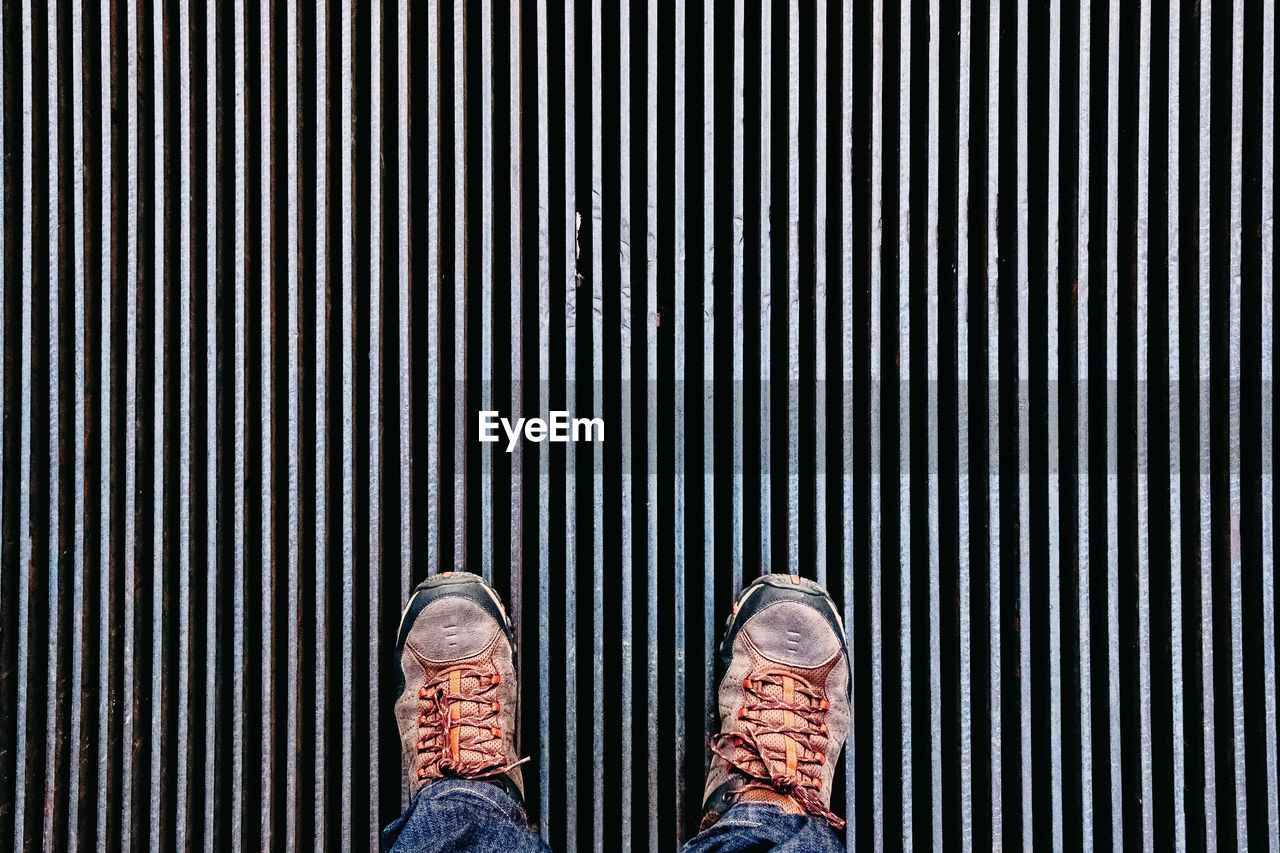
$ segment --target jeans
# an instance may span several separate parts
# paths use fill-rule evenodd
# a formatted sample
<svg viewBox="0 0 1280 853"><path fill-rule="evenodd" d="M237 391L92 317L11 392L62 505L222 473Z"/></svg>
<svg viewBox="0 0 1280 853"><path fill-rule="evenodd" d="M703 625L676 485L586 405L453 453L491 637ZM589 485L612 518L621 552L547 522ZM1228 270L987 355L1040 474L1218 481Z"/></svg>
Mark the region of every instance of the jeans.
<svg viewBox="0 0 1280 853"><path fill-rule="evenodd" d="M550 848L526 822L520 805L503 790L490 783L444 778L424 787L405 813L382 832L382 850L397 853L550 853ZM825 822L803 815L790 815L773 806L761 803L741 803L731 808L715 824L689 841L681 853L842 853L844 846Z"/></svg>

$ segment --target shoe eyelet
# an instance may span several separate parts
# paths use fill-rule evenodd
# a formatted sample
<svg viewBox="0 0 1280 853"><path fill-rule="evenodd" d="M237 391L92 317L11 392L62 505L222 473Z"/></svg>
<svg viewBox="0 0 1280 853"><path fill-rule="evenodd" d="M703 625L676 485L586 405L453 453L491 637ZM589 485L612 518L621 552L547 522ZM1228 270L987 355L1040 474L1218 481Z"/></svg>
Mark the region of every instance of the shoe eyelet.
<svg viewBox="0 0 1280 853"><path fill-rule="evenodd" d="M500 684L500 674L495 672L492 675L491 683L494 685Z"/></svg>
<svg viewBox="0 0 1280 853"><path fill-rule="evenodd" d="M500 706L498 702L492 702L491 705L491 710L497 713L500 709Z"/></svg>
<svg viewBox="0 0 1280 853"><path fill-rule="evenodd" d="M491 727L491 734L493 738L501 738L501 731L500 727Z"/></svg>

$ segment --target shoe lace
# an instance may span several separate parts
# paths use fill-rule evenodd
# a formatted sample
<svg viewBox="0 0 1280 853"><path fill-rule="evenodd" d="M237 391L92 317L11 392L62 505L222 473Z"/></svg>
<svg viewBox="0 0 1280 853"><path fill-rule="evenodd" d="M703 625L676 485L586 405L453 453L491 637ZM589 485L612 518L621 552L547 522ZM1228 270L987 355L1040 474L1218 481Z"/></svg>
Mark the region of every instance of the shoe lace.
<svg viewBox="0 0 1280 853"><path fill-rule="evenodd" d="M712 738L711 749L747 778L742 790L755 789L770 790L790 797L807 813L825 821L836 830L844 829L845 822L824 805L819 794L822 785L819 768L825 764L825 754L817 745L817 738L829 739L829 732L824 722L830 703L794 673L766 672L754 677L749 676L742 681L747 701L738 712L739 725L732 731L719 733ZM788 764L788 741L794 744L794 768ZM794 698L788 701L784 687L787 681Z"/></svg>
<svg viewBox="0 0 1280 853"><path fill-rule="evenodd" d="M500 685L500 674L461 666L443 672L420 689L419 697L425 704L418 720L420 735L416 751L425 758L418 771L418 778L423 781L427 775L426 765L435 757L435 762L443 775L459 778L480 779L505 774L529 759L508 763L501 728L496 724L501 704L488 696Z"/></svg>

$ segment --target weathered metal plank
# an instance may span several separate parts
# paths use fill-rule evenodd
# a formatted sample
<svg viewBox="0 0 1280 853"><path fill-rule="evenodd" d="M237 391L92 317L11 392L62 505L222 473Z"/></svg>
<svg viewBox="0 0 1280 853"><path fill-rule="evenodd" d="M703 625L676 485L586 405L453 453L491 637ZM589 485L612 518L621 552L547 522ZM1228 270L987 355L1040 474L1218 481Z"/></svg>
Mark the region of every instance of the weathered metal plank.
<svg viewBox="0 0 1280 853"><path fill-rule="evenodd" d="M99 156L100 228L99 308L100 312L98 417L100 466L97 508L99 530L98 575L98 634L96 755L100 764L109 771L96 797L94 844L108 846L119 829L114 804L127 800L128 776L119 782L116 772L122 765L113 758L118 745L112 742L113 722L122 716L112 672L112 629L119 630L118 610L112 607L112 594L118 580L117 563L113 553L116 514L112 496L117 470L113 445L119 430L117 387L111 370L116 349L113 315L118 299L119 266L115 256L115 233L104 225L114 221L113 191L116 187L112 112L100 108ZM114 81L117 71L111 53L115 29L100 24L99 45L100 105L114 103ZM99 21L110 21L110 0L104 0L98 5ZM206 814L211 814L212 792L205 792ZM206 838L212 834L211 828L206 828ZM206 747L206 755L214 754Z"/></svg>
<svg viewBox="0 0 1280 853"><path fill-rule="evenodd" d="M1228 555L1230 642L1235 823L1237 849L1248 849L1248 795L1246 781L1246 735L1244 717L1244 689L1241 510L1242 471L1241 424L1241 384L1243 376L1241 361L1242 309L1243 168L1244 0L1234 0L1232 8L1231 97L1228 267L1229 287L1227 319L1228 334L1227 396Z"/></svg>
<svg viewBox="0 0 1280 853"><path fill-rule="evenodd" d="M204 222L205 354L204 447L205 463L204 564L205 579L204 672L213 675L204 684L204 753L214 781L204 783L204 811L203 852L210 853L229 842L227 829L219 819L218 781L228 762L219 746L219 661L227 658L220 645L217 615L224 600L219 588L225 566L220 554L224 536L220 482L223 469L224 436L221 423L224 409L221 394L226 385L220 366L220 342L226 339L220 328L219 295L226 276L220 274L219 249L226 241L219 209L219 141L223 125L219 103L220 45L217 35L217 12L215 4L205 5L205 77ZM109 305L103 305L103 386L109 386L111 326ZM104 171L110 158L106 142L112 135L104 109L103 150ZM110 221L109 194L104 192L103 222ZM109 482L104 477L103 506L110 502ZM103 566L109 561L110 545L104 537ZM104 241L104 282L110 248ZM104 428L104 460L109 452L109 439ZM109 58L109 42L102 50L104 64ZM103 103L108 103L110 94L104 83ZM104 427L112 423L104 406ZM110 0L103 0L104 11L109 12ZM106 816L100 813L99 826L104 827ZM292 548L290 560L296 560L297 548ZM104 513L103 523L108 525L110 516Z"/></svg>
<svg viewBox="0 0 1280 853"><path fill-rule="evenodd" d="M731 462L731 556L732 596L735 600L742 588L745 553L744 462L745 348L744 259L745 227L744 187L745 177L744 143L745 125L745 0L735 0L733 21L732 92L732 249L732 367Z"/></svg>
<svg viewBox="0 0 1280 853"><path fill-rule="evenodd" d="M1265 751L1265 799L1267 814L1267 838L1270 851L1280 850L1280 782L1277 778L1277 738L1275 620L1275 559L1276 537L1274 506L1274 410L1275 406L1274 369L1275 316L1274 309L1275 235L1275 56L1276 16L1274 0L1266 0L1263 5L1262 45L1261 188L1261 274L1260 415L1261 520L1262 557L1261 577Z"/></svg>
<svg viewBox="0 0 1280 853"><path fill-rule="evenodd" d="M1046 350L1048 513L1048 607L1050 720L1050 832L1053 849L1063 849L1064 758L1063 753L1063 677L1066 670L1062 641L1062 590L1064 579L1063 550L1062 471L1065 461L1063 437L1070 434L1071 426L1063 415L1061 405L1061 325L1060 309L1064 272L1062 234L1063 223L1062 182L1065 154L1062 138L1062 107L1064 88L1061 65L1064 48L1061 0L1052 0L1049 13L1048 185L1047 189Z"/></svg>
<svg viewBox="0 0 1280 853"><path fill-rule="evenodd" d="M354 79L355 0L342 0L340 8L341 94L339 99L340 145L341 357L342 510L341 533L342 573L341 577L340 690L340 732L339 835L342 850L352 850L357 833L353 782L355 751L354 713L355 709L355 609L356 533L355 529L356 459L355 435L356 405L356 263L355 112L354 87L348 84Z"/></svg>
<svg viewBox="0 0 1280 853"><path fill-rule="evenodd" d="M760 494L759 505L760 551L758 556L759 574L772 572L772 390L773 264L773 180L774 176L772 131L773 46L772 3L760 3L759 8L760 36L758 121L759 133L759 201L757 210L759 235L758 260L758 355L759 397L758 401L759 445L758 449Z"/></svg>
<svg viewBox="0 0 1280 853"><path fill-rule="evenodd" d="M988 704L990 719L990 795L992 847L1000 850L1004 842L1003 738L1002 599L1001 555L1002 551L999 406L999 275L998 206L1000 179L1000 42L1001 0L991 0L988 7L987 62L987 184L985 197L986 233L985 276L986 362L987 506L987 595L989 614L989 663Z"/></svg>
<svg viewBox="0 0 1280 853"><path fill-rule="evenodd" d="M61 303L65 285L61 268L63 209L60 168L56 165L61 153L60 122L61 105L58 10L56 5L46 6L47 108L47 147L51 162L47 172L47 297L48 304L47 351L48 473L47 506L48 518L44 598L47 621L45 718L44 722L43 825L41 838L45 846L57 845L66 838L59 838L61 807L56 780L68 746L60 733L63 676L62 649L68 644L62 634L63 519L61 510L62 478L62 364ZM159 823L154 813L159 770L153 749L152 777L153 805L153 827ZM157 622L153 619L153 639L158 642ZM153 694L153 720L159 697ZM153 670L159 668L159 656L153 657ZM160 728L153 722L153 739Z"/></svg>
<svg viewBox="0 0 1280 853"><path fill-rule="evenodd" d="M714 70L716 61L714 3L703 5L702 39L703 61L702 92L703 108L702 151L703 188L702 235L702 352L703 366L701 402L702 411L703 539L702 571L703 575L703 713L704 729L710 730L719 715L714 679L716 629L715 620L716 590L716 464L715 442L716 428L714 388L716 375L715 290L716 238L716 183L715 178L716 106ZM704 749L704 776L710 768L711 752ZM736 395L736 383L731 383L730 397Z"/></svg>
<svg viewBox="0 0 1280 853"><path fill-rule="evenodd" d="M828 158L814 152L814 229L813 248L814 270L814 407L813 464L805 467L812 472L814 501L812 532L816 562L815 578L821 585L827 586L829 565L827 486L833 470L827 451L828 407L835 395L829 392L828 342L827 338L828 316ZM831 50L827 24L829 15L827 0L818 0L816 5L817 29L815 56L815 111L814 132L820 151L824 151L829 134L828 102L830 98L829 69ZM836 153L839 164L846 159L843 143ZM846 586L845 601L852 600L851 588ZM792 37L799 42L798 32ZM842 435L841 448L846 444ZM796 540L801 535L797 527ZM797 470L801 464L797 456Z"/></svg>
<svg viewBox="0 0 1280 853"><path fill-rule="evenodd" d="M649 732L656 732L659 726L658 623L659 550L657 433L658 429L658 266L659 262L658 215L658 109L658 0L648 0L646 7L646 130L645 134L646 222L645 379L644 407L645 417L645 468L646 640L647 718ZM648 737L647 742L648 846L651 853L657 853L660 843L658 813L658 738Z"/></svg>
<svg viewBox="0 0 1280 853"><path fill-rule="evenodd" d="M671 526L673 577L672 694L674 729L672 743L675 796L675 844L680 847L688 837L686 753L686 667L688 640L686 621L686 410L689 404L689 386L686 365L688 318L688 262L686 220L687 191L686 112L687 87L686 64L688 21L684 3L676 7L673 53L675 118L673 180L674 184L673 217L674 304L673 367L675 390L672 406L673 428L673 507ZM600 579L603 568L602 560L595 568L595 576ZM656 387L655 376L649 381Z"/></svg>
<svg viewBox="0 0 1280 853"><path fill-rule="evenodd" d="M1151 580L1150 423L1150 306L1149 283L1151 260L1151 163L1152 8L1149 0L1144 0L1140 9L1138 112L1138 155L1136 237L1136 375L1138 386L1136 398L1137 540L1137 596L1139 695L1139 759L1141 800L1140 813L1143 850L1152 850L1154 845L1152 761Z"/></svg>
<svg viewBox="0 0 1280 853"><path fill-rule="evenodd" d="M912 8L909 2L899 6L898 82L897 189L897 235L895 280L897 292L897 324L893 338L897 361L894 377L897 385L897 463L898 557L897 564L898 590L900 749L901 842L903 849L915 849L914 769L915 765L913 667L913 578L914 570L911 525L913 491L911 487L912 404L911 395L911 242L912 208L911 204L912 74L911 62Z"/></svg>
<svg viewBox="0 0 1280 853"><path fill-rule="evenodd" d="M1018 602L1015 621L1019 664L1016 676L1019 690L1020 792L1022 848L1033 849L1031 660L1032 626L1036 618L1031 607L1031 527L1030 346L1029 176L1028 112L1029 92L1029 6L1026 0L1018 0L1016 10L1017 18L1015 171L1016 294L1017 362L1015 399L1017 407L1018 461L1017 501L1018 507Z"/></svg>
<svg viewBox="0 0 1280 853"><path fill-rule="evenodd" d="M398 588L386 582L388 575L384 570L383 525L384 412L386 388L384 312L386 308L384 260L386 237L384 218L385 162L383 156L371 156L369 164L369 232L368 331L369 335L368 398L368 564L369 568L367 613L368 683L368 734L366 740L370 779L381 777L382 714L398 697L382 690L380 662L387 644L395 640L384 636L382 620L384 590ZM382 46L385 35L382 0L372 0L369 6L369 55L370 59L369 152L380 152L383 146L385 97ZM370 850L378 850L381 825L379 785L370 784L368 794L367 834Z"/></svg>
<svg viewBox="0 0 1280 853"><path fill-rule="evenodd" d="M957 598L959 631L958 663L959 669L958 695L960 828L961 853L970 853L974 848L974 695L973 669L974 647L971 505L972 500L970 463L975 449L970 432L970 403L974 399L969 374L971 325L970 290L972 281L977 278L970 256L970 237L976 200L970 178L973 150L972 133L974 120L971 90L973 83L973 21L971 5L966 3L960 9L958 57L959 70L958 93L957 169L956 358L957 396L957 528L958 562Z"/></svg>
<svg viewBox="0 0 1280 853"><path fill-rule="evenodd" d="M482 410L494 411L494 385L493 356L495 326L494 303L494 120L493 27L495 23L492 0L481 0L480 48L482 72L480 81L481 119L481 280L480 284L481 306L480 398ZM486 582L493 583L494 516L493 443L480 447L480 555L481 573ZM465 365L466 357L459 357L458 361Z"/></svg>
<svg viewBox="0 0 1280 853"><path fill-rule="evenodd" d="M1173 751L1173 815L1175 848L1179 851L1187 850L1185 708L1185 673L1182 535L1182 491L1187 480L1182 475L1182 413L1183 407L1181 337L1181 233L1180 220L1181 190L1180 137L1181 129L1181 4L1171 4L1169 12L1168 55L1168 89L1167 248L1168 380L1169 478L1170 582L1171 719Z"/></svg>
<svg viewBox="0 0 1280 853"><path fill-rule="evenodd" d="M34 126L35 122L33 70L35 59L33 39L34 24L32 2L25 0L22 5L21 34L22 80L21 109L22 155L21 178L22 217L21 224L21 321L19 409L20 435L18 540L20 573L17 579L17 693L14 780L14 850L27 850L28 797L44 787L31 784L31 741L41 736L31 731L31 706L29 702L33 595L32 478L32 379L36 260L35 247Z"/></svg>
<svg viewBox="0 0 1280 853"><path fill-rule="evenodd" d="M314 368L315 374L314 422L315 438L315 558L312 600L315 635L314 718L313 817L312 844L322 849L328 846L328 816L333 813L329 772L329 722L332 699L329 689L330 637L329 633L330 535L329 426L329 348L331 299L330 294L330 212L329 109L327 97L328 85L328 7L322 3L317 9L315 28L316 49L315 68L315 228L314 236L315 294Z"/></svg>
<svg viewBox="0 0 1280 853"><path fill-rule="evenodd" d="M786 537L787 569L791 575L799 574L800 497L799 425L800 403L800 259L801 251L799 235L800 213L800 173L801 163L799 138L800 130L800 5L798 0L790 0L788 11L787 54L787 160L786 164L787 198L786 246L787 282L786 419L787 423L786 442ZM822 253L815 251L815 258Z"/></svg>
<svg viewBox="0 0 1280 853"><path fill-rule="evenodd" d="M427 50L438 59L427 66L426 122L427 179L426 218L426 358L427 409L426 416L426 549L427 575L439 572L441 563L440 532L442 411L441 402L441 342L440 332L443 292L441 257L442 248L441 219L443 209L441 149L444 121L440 76L442 41L440 17L440 0L427 0L426 25ZM539 91L545 92L545 84L540 76ZM543 108L538 115L546 115Z"/></svg>
<svg viewBox="0 0 1280 853"><path fill-rule="evenodd" d="M452 81L453 179L451 273L453 281L453 412L452 425L453 451L453 563L447 568L456 571L469 571L467 541L468 491L467 466L468 381L466 352L469 334L466 297L469 274L467 227L470 212L467 196L467 99L470 88L466 65L467 41L467 3L452 2Z"/></svg>
<svg viewBox="0 0 1280 853"><path fill-rule="evenodd" d="M1111 844L1115 850L1123 846L1122 767L1120 690L1119 593L1119 514L1121 510L1119 494L1119 385L1120 379L1118 355L1120 266L1119 183L1120 179L1119 126L1120 73L1119 68L1120 11L1118 3L1108 5L1107 96L1106 239L1105 394L1106 499L1103 507L1106 535L1106 596L1108 760L1110 788Z"/></svg>
<svg viewBox="0 0 1280 853"><path fill-rule="evenodd" d="M194 507L195 496L193 415L194 401L194 292L193 151L192 12L189 1L183 0L178 4L178 135L179 139L178 164L178 278L179 470L178 521L179 533L177 569L178 602L177 761L175 832L175 849L192 850L205 821L194 798L204 762L192 732L199 727L198 711L192 699L200 668L194 663L191 646L195 630L193 622L193 596L196 589ZM77 394L83 385L82 356L77 356ZM83 489L84 479L77 471L76 490ZM83 429L77 425L76 436L84 435ZM83 443L77 438L76 445L78 453Z"/></svg>
<svg viewBox="0 0 1280 853"><path fill-rule="evenodd" d="M300 0L285 0L285 93L286 220L285 251L287 394L287 538L285 607L287 620L285 676L287 680L284 773L294 783L285 785L284 843L287 849L296 849L303 841L302 815L298 780L303 771L304 748L309 745L303 715L302 657L307 641L303 626L302 532L304 512L301 480L303 463L302 380L303 276L301 190L301 93L299 48L300 28Z"/></svg>
<svg viewBox="0 0 1280 853"><path fill-rule="evenodd" d="M80 831L80 807L83 794L82 767L88 750L82 720L88 722L85 704L85 682L84 667L89 648L86 642L86 603L90 589L87 561L86 523L89 488L87 465L88 441L78 438L87 435L87 385L88 329L86 287L87 247L84 122L85 81L83 47L83 4L73 2L71 12L71 71L72 191L71 196L73 365L72 370L72 535L71 539L72 587L70 660L69 762L67 837L69 846L86 843ZM179 791L186 791L186 756L179 760ZM189 539L189 501L188 514L181 519L185 527L184 546ZM185 715L179 722L180 736L185 733ZM183 618L183 638L189 620ZM185 665L179 678L186 680ZM180 655L185 664L189 655Z"/></svg>
<svg viewBox="0 0 1280 853"><path fill-rule="evenodd" d="M123 536L124 549L122 675L122 780L120 833L122 849L132 849L136 825L135 808L141 797L135 742L139 705L135 655L137 607L138 550L137 534L138 372L140 368L139 290L140 228L127 228L125 242L125 378ZM125 16L126 91L125 155L126 159L125 222L139 221L139 89L137 4L127 4ZM29 448L29 372L24 372L23 449ZM24 289L24 344L29 352L29 303ZM20 483L29 483L29 460L24 456L25 469ZM24 210L30 211L30 195L24 184ZM30 547L20 559L20 565L30 565ZM29 230L24 217L25 246L30 247ZM20 740L18 772L22 773L22 744ZM24 151L34 153L29 136ZM27 530L28 521L21 521L19 530ZM16 826L21 833L21 811ZM237 789L233 789L233 804Z"/></svg>
<svg viewBox="0 0 1280 853"><path fill-rule="evenodd" d="M878 853L885 848L885 804L884 685L886 676L883 647L882 614L884 559L881 501L884 493L881 455L883 354L882 349L882 291L885 262L884 208L886 131L884 109L885 61L884 0L873 0L872 7L870 161L870 208L869 345L867 355L870 375L868 423L869 431L869 565L868 570L871 685L872 847Z"/></svg>
<svg viewBox="0 0 1280 853"><path fill-rule="evenodd" d="M1211 154L1210 115L1212 94L1211 67L1212 48L1211 33L1212 0L1200 3L1198 104L1197 245L1198 250L1197 269L1197 440L1199 525L1200 623L1197 627L1200 637L1201 700L1204 845L1206 849L1217 849L1217 824L1216 740L1210 733L1216 731L1217 723L1214 690L1213 569L1211 481L1211 382L1210 359L1211 330L1210 243L1210 158Z"/></svg>
<svg viewBox="0 0 1280 853"><path fill-rule="evenodd" d="M840 82L840 110L838 148L840 176L840 296L841 342L838 356L841 382L840 413L842 550L841 555L842 584L844 593L843 614L847 640L856 657L855 643L858 636L856 626L855 545L858 533L855 496L854 441L855 386L854 369L856 337L854 323L854 275L853 172L854 130L852 41L854 36L854 3L841 3ZM856 849L858 840L856 775L859 737L852 731L845 744L845 812L847 817L846 844ZM828 460L824 439L819 460Z"/></svg>
<svg viewBox="0 0 1280 853"><path fill-rule="evenodd" d="M591 7L591 109L592 123L591 146L591 269L592 413L602 413L605 408L604 298L605 289L603 201L605 196L603 159L604 155L603 8L602 0L593 0ZM592 714L592 849L598 853L604 851L606 781L605 724L602 710L605 705L605 653L606 637L605 614L604 451L600 448L592 448L592 578L592 703L596 712Z"/></svg>
<svg viewBox="0 0 1280 853"><path fill-rule="evenodd" d="M272 0L265 0L258 8L258 84L257 117L259 129L257 160L258 172L257 271L260 303L258 307L260 408L258 422L260 465L260 630L260 687L259 742L261 751L260 782L259 844L264 851L275 845L275 825L280 806L276 799L273 782L277 775L279 753L275 709L275 611L278 604L277 592L281 585L278 580L275 541L276 476L274 459L276 446L275 419L275 344L276 340L275 295L275 147L272 31L274 9Z"/></svg>
<svg viewBox="0 0 1280 853"><path fill-rule="evenodd" d="M1076 475L1077 491L1075 496L1078 603L1078 634L1080 716L1081 836L1085 846L1095 842L1093 811L1092 677L1091 520L1089 466L1090 439L1089 384L1089 340L1091 201L1090 191L1091 111L1091 0L1082 0L1078 20L1079 34L1077 156L1078 165L1075 286L1076 354Z"/></svg>
<svg viewBox="0 0 1280 853"><path fill-rule="evenodd" d="M399 483L400 602L407 601L413 586L414 548L413 451L414 444L413 355L410 242L411 228L410 93L409 0L396 0L396 175L397 321L398 347L397 351L399 419ZM513 201L513 222L518 221L519 205L518 195ZM518 162L519 140L513 140L513 164ZM434 280L428 266L426 290L430 291ZM518 15L519 4L513 6L513 18ZM518 475L520 469L517 463L512 473ZM290 50L297 41L289 38ZM513 41L513 49L518 51L518 42ZM519 477L513 477L513 483L519 484ZM514 493L519 496L520 488L513 488ZM433 247L427 246L428 253L434 253ZM520 349L513 343L513 352ZM428 121L428 136L432 124ZM518 60L512 67L519 68Z"/></svg>
<svg viewBox="0 0 1280 853"><path fill-rule="evenodd" d="M562 246L564 294L563 304L565 405L570 410L576 409L577 397L579 250L581 214L578 208L576 165L577 107L575 2L564 5L563 156L564 177L562 222L564 242ZM576 454L573 441L565 444L564 469L564 553L563 576L565 656L563 766L565 797L563 816L564 850L576 853L577 847L578 765L577 737L578 719L576 640L578 623L577 584L578 519Z"/></svg>
<svg viewBox="0 0 1280 853"><path fill-rule="evenodd" d="M166 491L170 472L167 462L169 397L167 393L167 339L169 304L168 244L165 216L169 194L166 167L167 104L164 96L151 99L152 137L151 189L152 201L149 234L152 256L149 274L152 315L151 428L151 578L150 619L149 807L147 812L150 848L154 850L168 844L162 773L166 771L165 738L164 672L169 655L164 616L167 576L171 568L166 563ZM166 84L165 5L156 1L151 7L151 92L164 93ZM52 475L58 448L50 436L51 493L56 494L56 480ZM56 409L50 408L50 427L57 422ZM50 200L54 198L53 176L57 169L51 169ZM51 299L51 319L58 300ZM56 338L56 327L51 324L51 338ZM55 357L51 362L51 378L57 361ZM51 253L56 243L51 233ZM57 151L51 137L50 151ZM58 541L51 529L51 542ZM51 58L56 50L51 43Z"/></svg>
<svg viewBox="0 0 1280 853"><path fill-rule="evenodd" d="M940 587L941 561L940 492L940 418L939 399L941 372L939 353L940 251L940 159L941 155L940 120L941 7L939 0L931 0L927 24L929 37L927 94L928 98L927 136L929 147L926 182L928 197L925 226L926 258L926 417L927 421L926 480L928 593L929 727L930 735L929 754L931 841L932 849L939 850L943 847L942 668L941 662L942 628L942 607Z"/></svg>
<svg viewBox="0 0 1280 853"><path fill-rule="evenodd" d="M550 25L546 0L536 0L536 71L538 95L537 105L538 221L538 413L550 410L550 331L551 317L550 272L551 255L550 234L551 211L549 167L550 147L548 34ZM538 695L540 708L550 708L550 599L551 581L549 512L538 512ZM550 784L551 736L548 714L538 713L540 829L543 840L549 840L551 805ZM550 459L546 448L540 448L538 454L538 506L550 507Z"/></svg>
<svg viewBox="0 0 1280 853"><path fill-rule="evenodd" d="M633 605L635 562L633 506L633 418L635 391L632 379L632 327L633 317L631 296L635 283L632 267L632 166L631 162L632 110L631 98L632 24L629 3L619 6L619 178L618 182L619 248L619 383L621 388L619 442L620 470L619 483L620 519L621 619L619 643L620 647L622 712L621 717L621 777L620 781L621 845L623 853L631 853L634 813L633 753L634 737L634 626Z"/></svg>

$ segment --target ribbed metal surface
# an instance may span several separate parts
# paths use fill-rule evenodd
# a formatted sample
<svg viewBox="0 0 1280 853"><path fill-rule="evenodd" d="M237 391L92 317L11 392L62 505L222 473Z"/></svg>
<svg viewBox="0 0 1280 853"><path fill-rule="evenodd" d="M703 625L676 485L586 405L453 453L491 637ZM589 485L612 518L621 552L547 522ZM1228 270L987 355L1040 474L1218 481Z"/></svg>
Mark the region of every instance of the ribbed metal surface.
<svg viewBox="0 0 1280 853"><path fill-rule="evenodd" d="M855 727L838 780L853 849L1278 849L1274 450L1275 1L896 3L523 4L339 0L323 4L4 0L0 7L3 188L0 407L0 849L370 849L403 803L389 654L401 604L416 581L435 570L483 571L509 600L523 649L522 745L531 812L557 850L671 850L696 829L713 703L712 646L737 590L760 571L796 572L826 582L843 608L855 661ZM603 444L479 443L480 408L514 419L560 410L605 419Z"/></svg>

